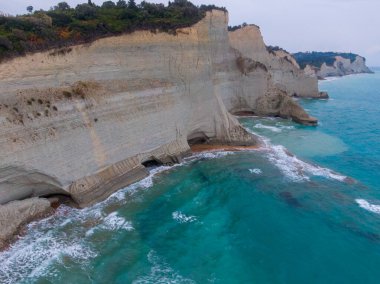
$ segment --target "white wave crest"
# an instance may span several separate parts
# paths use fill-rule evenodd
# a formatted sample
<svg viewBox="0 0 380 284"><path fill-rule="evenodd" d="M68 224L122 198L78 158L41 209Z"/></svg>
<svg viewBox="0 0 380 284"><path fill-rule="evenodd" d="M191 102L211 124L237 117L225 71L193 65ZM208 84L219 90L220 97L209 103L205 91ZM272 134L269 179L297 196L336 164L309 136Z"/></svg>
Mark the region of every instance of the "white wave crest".
<svg viewBox="0 0 380 284"><path fill-rule="evenodd" d="M356 203L362 208L373 213L380 214L380 205L371 204L371 203L366 200L362 199L355 199Z"/></svg>
<svg viewBox="0 0 380 284"><path fill-rule="evenodd" d="M295 127L293 126L279 125L280 129L291 130L295 129Z"/></svg>
<svg viewBox="0 0 380 284"><path fill-rule="evenodd" d="M164 284L168 283L173 284L195 284L196 282L190 279L187 279L182 276L171 267L153 251L150 251L148 255L148 260L151 265L151 269L149 275L143 276L132 282L134 284L146 284L157 283Z"/></svg>
<svg viewBox="0 0 380 284"><path fill-rule="evenodd" d="M134 230L134 229L131 222L125 220L123 217L119 216L117 212L113 212L105 218L104 217L103 223L101 226L101 228L114 231L119 230L125 230L129 231Z"/></svg>
<svg viewBox="0 0 380 284"><path fill-rule="evenodd" d="M295 182L310 181L309 175L320 176L330 179L337 180L342 182L346 180L347 177L334 172L329 169L320 167L303 161L299 159L294 155L290 154L285 147L278 145L274 146L269 144L268 158L275 166L279 168L284 175L291 180Z"/></svg>
<svg viewBox="0 0 380 284"><path fill-rule="evenodd" d="M172 213L172 218L180 223L189 223L193 222L197 220L195 216L187 216L181 212L180 211L176 211Z"/></svg>
<svg viewBox="0 0 380 284"><path fill-rule="evenodd" d="M262 174L262 170L257 168L258 169L249 169L250 173L255 174L257 175Z"/></svg>
<svg viewBox="0 0 380 284"><path fill-rule="evenodd" d="M59 275L55 275L55 271L46 269L54 262L61 262L64 257L69 257L80 265L85 265L88 260L96 256L96 253L91 250L89 246L78 240L59 238L50 232L34 234L32 233L23 237L21 241L17 242L8 250L0 254L0 261L1 265L0 274L0 283L13 283L30 278L34 278L42 276L59 277Z"/></svg>
<svg viewBox="0 0 380 284"><path fill-rule="evenodd" d="M255 125L254 124L254 128L261 129L267 129L273 132L277 132L278 133L283 131L279 128L274 126L270 126L264 125L260 123L259 123Z"/></svg>
<svg viewBox="0 0 380 284"><path fill-rule="evenodd" d="M235 154L234 152L230 151L217 151L215 152L206 152L198 153L192 156L190 159L210 159L221 158L230 155Z"/></svg>

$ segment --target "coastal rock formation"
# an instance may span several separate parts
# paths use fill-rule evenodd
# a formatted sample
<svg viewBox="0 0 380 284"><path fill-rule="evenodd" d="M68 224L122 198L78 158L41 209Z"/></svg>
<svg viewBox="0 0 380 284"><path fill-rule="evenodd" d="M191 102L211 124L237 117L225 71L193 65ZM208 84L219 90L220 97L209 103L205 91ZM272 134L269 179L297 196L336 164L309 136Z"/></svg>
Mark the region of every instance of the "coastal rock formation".
<svg viewBox="0 0 380 284"><path fill-rule="evenodd" d="M366 62L365 58L359 55L351 53L321 52L299 52L294 54L293 54L299 65L303 68L305 73L311 74L315 74L319 79L323 79L327 77L336 76L342 76L354 74L367 73L374 73L366 66Z"/></svg>
<svg viewBox="0 0 380 284"><path fill-rule="evenodd" d="M296 122L306 125L316 125L318 121L316 118L310 116L290 97L283 91L279 90L274 90L271 92L269 92L264 96L259 97L256 102L257 106L256 109L259 110L255 113L258 115L266 115L270 114L272 116L286 118L290 118Z"/></svg>
<svg viewBox="0 0 380 284"><path fill-rule="evenodd" d="M47 199L39 198L32 198L19 201L13 201L5 205L0 205L0 249L6 245L22 227L24 225L32 221L45 216L53 211L50 203Z"/></svg>
<svg viewBox="0 0 380 284"><path fill-rule="evenodd" d="M67 196L80 207L85 207L105 199L114 192L147 176L146 165L179 163L190 151L191 144L203 143L236 146L250 146L259 144L259 140L247 132L230 113L247 110L259 115L269 115L289 118L308 125L317 123L289 95L317 97L316 78L302 73L287 54L274 55L267 52L256 28L248 28L229 35L227 29L228 15L225 11L214 10L194 26L177 30L176 34L142 31L100 39L90 44L73 46L63 52L41 52L13 59L0 64L0 203L17 209L18 203L8 203L14 200L41 200L29 198L42 197ZM12 228L18 228L18 221Z"/></svg>
<svg viewBox="0 0 380 284"><path fill-rule="evenodd" d="M354 74L367 73L374 73L365 65L365 60L362 56L357 56L353 62L349 59L344 58L340 56L336 56L335 61L332 66L329 66L325 63L323 63L320 69L315 70L317 77L322 79L327 77L336 76L342 76Z"/></svg>
<svg viewBox="0 0 380 284"><path fill-rule="evenodd" d="M269 49L265 44L259 27L255 25L249 25L239 29L229 32L229 37L231 46L240 52L242 56L264 64L269 72L272 86L287 93L289 96L319 98L318 83L316 76L312 73L307 73L300 69L292 55L281 49Z"/></svg>
<svg viewBox="0 0 380 284"><path fill-rule="evenodd" d="M243 129L235 118L227 112L220 94L228 73L225 68L224 61L225 52L229 49L227 34L227 14L221 11L214 11L195 26L178 30L176 35L141 31L126 35L101 39L91 44L73 47L65 55L52 55L49 51L11 60L1 65L0 74L1 99L0 106L1 142L0 159L0 205L13 200L37 196L68 195L83 208L102 200L117 190L144 177L149 174L143 164L149 160L163 165L178 162L190 151L189 142L200 141L237 145L254 145L258 141Z"/></svg>
<svg viewBox="0 0 380 284"><path fill-rule="evenodd" d="M224 82L225 87L222 95L225 105L230 112L238 115L245 114L250 114L262 116L276 116L284 118L292 119L297 122L308 125L317 125L317 120L306 113L290 96L298 96L320 98L321 96L318 90L317 79L314 74L309 76L299 69L291 55L281 51L277 54L273 54L268 51L265 45L258 27L254 25L250 25L229 33L229 40L232 50L229 57L230 63L230 78ZM237 66L239 72L233 72L233 65Z"/></svg>

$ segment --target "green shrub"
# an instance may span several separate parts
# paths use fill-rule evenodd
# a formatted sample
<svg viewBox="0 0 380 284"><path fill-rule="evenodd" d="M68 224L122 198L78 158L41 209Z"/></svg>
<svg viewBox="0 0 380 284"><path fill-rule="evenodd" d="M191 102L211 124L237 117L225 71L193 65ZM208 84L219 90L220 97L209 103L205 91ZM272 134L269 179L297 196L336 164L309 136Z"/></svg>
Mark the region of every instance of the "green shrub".
<svg viewBox="0 0 380 284"><path fill-rule="evenodd" d="M0 61L13 56L23 55L27 52L31 52L63 47L75 44L90 42L102 37L132 32L136 30L148 30L175 33L176 29L190 26L198 22L204 17L206 12L215 9L226 11L226 9L217 7L213 5L202 5L198 7L186 0L174 0L167 5L151 3L143 1L138 6L134 0L118 0L116 4L112 1L105 1L101 7L97 6L89 0L88 3L80 4L73 9L65 2L61 2L48 11L38 11L27 15L12 17L0 16Z"/></svg>

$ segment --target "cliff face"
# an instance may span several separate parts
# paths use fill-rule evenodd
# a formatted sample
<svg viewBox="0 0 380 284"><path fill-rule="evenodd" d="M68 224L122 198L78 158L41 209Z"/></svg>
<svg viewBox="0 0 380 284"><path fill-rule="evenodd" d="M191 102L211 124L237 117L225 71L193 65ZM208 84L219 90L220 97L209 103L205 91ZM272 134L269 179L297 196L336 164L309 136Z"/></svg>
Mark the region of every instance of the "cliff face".
<svg viewBox="0 0 380 284"><path fill-rule="evenodd" d="M224 77L220 70L223 65L224 53L228 49L227 30L227 16L224 12L214 11L193 27L179 30L176 36L163 33L138 32L128 35L101 39L88 46L76 46L65 56L52 56L47 52L15 59L1 65L0 74L1 103L0 108L0 204L16 199L57 194L68 194L82 207L103 199L116 190L147 175L147 171L142 163L153 160L162 163L178 162L189 150L188 141L207 140L214 142L247 145L256 144L255 139L244 130L235 118L228 113L219 94Z"/></svg>
<svg viewBox="0 0 380 284"><path fill-rule="evenodd" d="M334 76L342 76L354 74L367 73L373 73L366 65L364 58L360 56L356 56L355 60L351 62L351 60L344 58L340 56L336 56L335 61L331 67L325 63L323 63L320 69L316 68L315 71L317 76L322 79L327 77Z"/></svg>
<svg viewBox="0 0 380 284"><path fill-rule="evenodd" d="M115 191L148 175L145 163L151 162L166 164L179 163L190 150L189 144L203 142L234 145L257 145L257 139L245 131L230 112L248 111L260 115L269 115L290 118L303 124L316 124L316 119L310 117L289 95L293 94L311 96L317 91L314 77L303 74L287 54L269 54L257 29L251 28L228 34L227 29L228 15L221 11L208 12L204 19L192 27L177 30L177 35L142 31L120 36L101 39L89 45L76 46L54 53L46 52L30 55L0 64L0 204L33 197L69 196L82 208L104 199ZM0 205L0 215L9 216L9 206ZM27 220L33 218L25 213Z"/></svg>
<svg viewBox="0 0 380 284"><path fill-rule="evenodd" d="M316 78L303 73L287 53L268 54L258 29L251 27L229 34L227 30L228 14L221 11L208 12L204 19L192 27L177 30L177 35L141 31L126 35L101 39L91 44L76 46L55 52L44 52L17 58L0 65L0 193L0 231L7 226L12 230L4 230L5 235L1 236L0 247L22 224L48 211L50 203L34 197L66 196L82 208L104 199L115 191L147 176L146 163L172 164L181 161L190 151L189 144L203 142L228 145L257 145L260 141L244 130L232 113L248 111L257 115L268 115L289 118L304 124L316 124L316 119L309 116L289 95L314 96L317 91ZM13 200L25 200L19 204ZM34 210L42 204L41 210Z"/></svg>
<svg viewBox="0 0 380 284"><path fill-rule="evenodd" d="M341 76L353 74L366 73L373 73L366 65L366 61L364 57L351 53L325 52L314 52L302 52L294 53L293 55L299 65L304 71L306 73L311 75L313 74L321 79L331 76Z"/></svg>
<svg viewBox="0 0 380 284"><path fill-rule="evenodd" d="M308 76L301 71L291 60L287 58L288 54L283 53L277 54L270 54L267 50L258 27L254 26L248 26L241 29L229 33L229 41L231 47L226 57L225 61L229 61L229 72L228 80L224 80L224 86L222 94L223 100L228 110L233 113L238 114L244 114L249 113L261 116L276 116L286 118L290 118L300 123L310 125L315 125L318 121L306 113L291 97L296 94L300 96L315 97L319 97L317 80L314 75ZM233 67L238 68L237 72Z"/></svg>
<svg viewBox="0 0 380 284"><path fill-rule="evenodd" d="M229 33L229 37L231 46L240 52L245 57L252 59L265 65L269 73L272 86L286 93L291 96L318 98L320 95L318 89L318 82L314 73L307 73L300 69L292 55L282 50L268 52L259 28L253 25L250 25Z"/></svg>

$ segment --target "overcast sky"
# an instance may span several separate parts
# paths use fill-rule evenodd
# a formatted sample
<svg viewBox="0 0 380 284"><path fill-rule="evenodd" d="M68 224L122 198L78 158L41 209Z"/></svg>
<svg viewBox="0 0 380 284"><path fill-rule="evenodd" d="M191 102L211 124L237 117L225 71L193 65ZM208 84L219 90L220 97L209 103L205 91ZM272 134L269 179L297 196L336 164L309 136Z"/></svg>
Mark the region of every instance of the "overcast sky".
<svg viewBox="0 0 380 284"><path fill-rule="evenodd" d="M265 40L267 45L278 45L291 52L316 50L321 51L337 51L358 53L366 57L369 66L380 66L380 0L238 0L193 0L193 4L213 4L226 7L229 11L230 17L230 25L236 25L245 22L260 25ZM26 6L31 5L36 9L46 9L61 1L45 0L0 0L0 11L12 14L18 14L26 12ZM85 0L66 0L72 7L79 3L88 2ZM158 1L152 0L147 2L166 3L168 1ZM101 4L103 0L93 0L96 4Z"/></svg>

